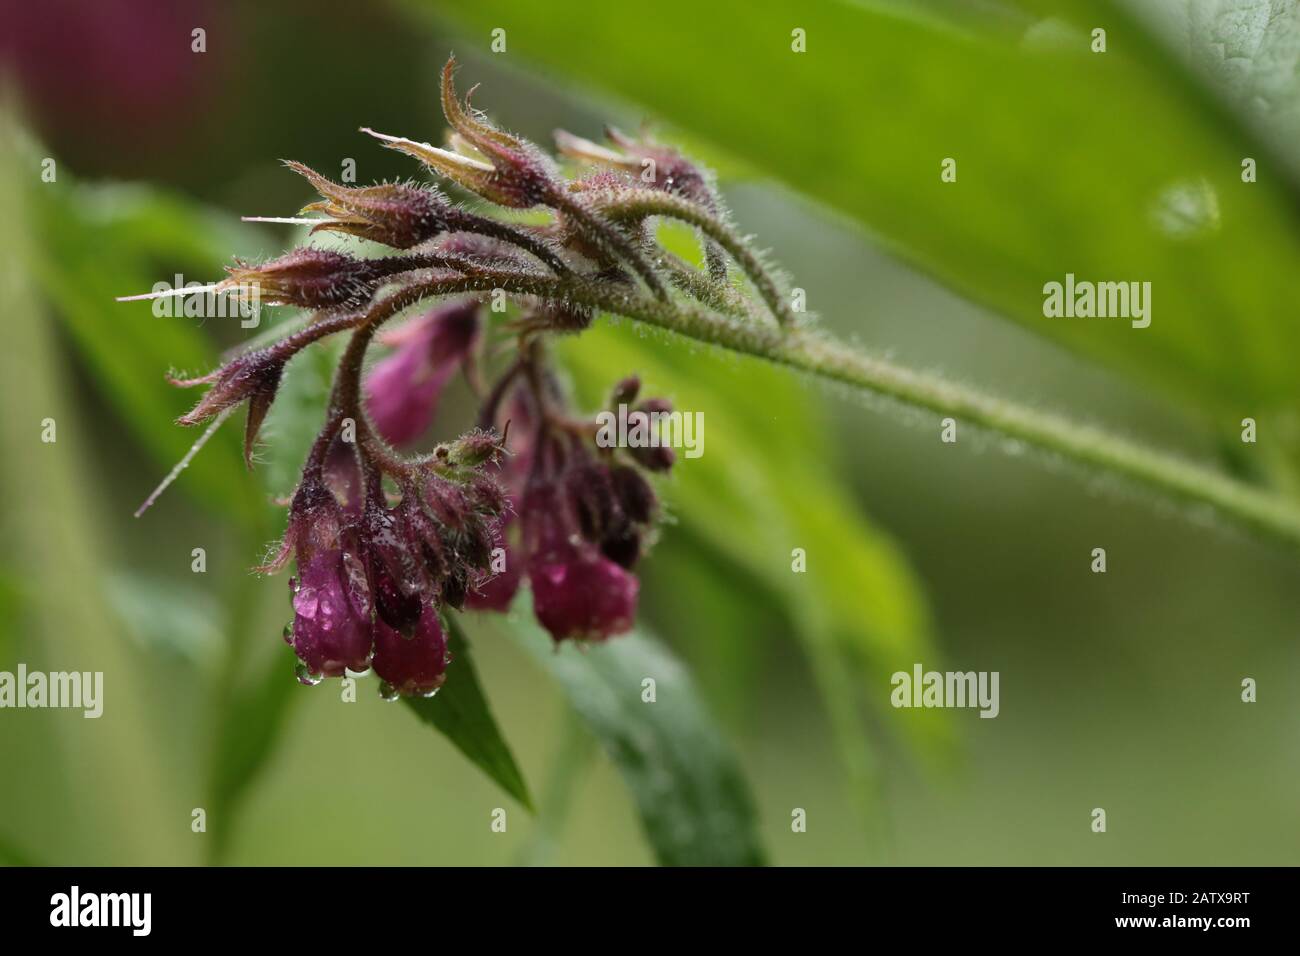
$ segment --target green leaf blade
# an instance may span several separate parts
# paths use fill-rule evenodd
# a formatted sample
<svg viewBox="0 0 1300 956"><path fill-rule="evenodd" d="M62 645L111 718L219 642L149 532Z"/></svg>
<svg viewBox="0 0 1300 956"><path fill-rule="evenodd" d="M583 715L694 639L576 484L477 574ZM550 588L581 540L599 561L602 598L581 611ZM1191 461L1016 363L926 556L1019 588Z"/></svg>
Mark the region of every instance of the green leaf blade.
<svg viewBox="0 0 1300 956"><path fill-rule="evenodd" d="M530 812L534 810L532 799L522 774L493 716L474 667L469 643L458 620L449 617L447 621L448 645L452 658L446 682L436 695L430 698L407 697L402 700L421 720L441 733L474 764Z"/></svg>
<svg viewBox="0 0 1300 956"><path fill-rule="evenodd" d="M758 836L753 800L737 760L714 725L684 666L662 643L641 631L613 638L603 644L580 647L571 643L557 648L525 611L516 612L512 632L520 644L556 679L574 709L590 729L621 774L635 802L647 838L660 864L674 866L760 866L767 860ZM643 680L655 680L655 702L643 701Z"/></svg>

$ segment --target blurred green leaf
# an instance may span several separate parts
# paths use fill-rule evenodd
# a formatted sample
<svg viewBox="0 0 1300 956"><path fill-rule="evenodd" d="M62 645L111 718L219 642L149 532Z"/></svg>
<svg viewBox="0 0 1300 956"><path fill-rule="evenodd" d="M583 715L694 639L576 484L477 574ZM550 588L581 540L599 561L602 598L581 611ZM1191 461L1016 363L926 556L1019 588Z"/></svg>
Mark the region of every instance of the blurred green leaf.
<svg viewBox="0 0 1300 956"><path fill-rule="evenodd" d="M186 782L164 771L161 738L147 706L151 662L124 639L103 597L102 574L114 562L94 501L96 463L90 451L88 426L78 418L71 379L34 281L47 224L38 216L28 183L40 180L20 150L11 148L24 134L7 101L0 104L0 282L6 303L5 348L0 350L0 448L0 495L7 504L4 519L6 549L21 561L20 628L14 645L31 668L103 672L109 692L102 719L65 721L46 719L11 725L19 715L5 714L6 731L0 735L0 765L18 769L23 786L0 787L0 820L21 822L22 845L36 847L47 862L176 865L192 854L184 827L163 824L179 803ZM57 441L41 442L41 422L49 417L57 423Z"/></svg>
<svg viewBox="0 0 1300 956"><path fill-rule="evenodd" d="M524 606L509 618L511 633L556 680L622 775L634 799L650 846L662 865L745 866L764 864L765 856L758 837L752 797L737 762L699 698L687 671L665 646L642 632L627 634L600 645L580 647L570 642L557 648ZM655 680L655 702L642 701L644 679Z"/></svg>
<svg viewBox="0 0 1300 956"><path fill-rule="evenodd" d="M195 205L143 187L78 184L67 170L60 167L56 183L36 183L29 190L39 238L34 257L36 276L109 404L158 464L160 478L189 448L202 430L176 426L175 419L195 404L196 394L169 385L164 378L170 369L201 373L215 366L218 353L197 318L155 316L148 302L117 303L114 296L149 291L157 281L173 282L178 271L189 281L214 278L233 253L255 248L254 234L232 226ZM265 505L242 465L237 425L228 425L185 472L179 488L243 521L251 521Z"/></svg>
<svg viewBox="0 0 1300 956"><path fill-rule="evenodd" d="M13 842L3 836L0 836L0 866L31 867L40 865L30 856Z"/></svg>
<svg viewBox="0 0 1300 956"><path fill-rule="evenodd" d="M871 227L904 256L955 288L1033 330L1170 389L1227 423L1252 413L1300 411L1300 383L1291 361L1300 341L1278 305L1300 298L1300 242L1295 195L1285 178L1263 173L1256 184L1241 182L1241 160L1252 151L1126 16L1108 17L1108 53L1093 54L1088 31L1043 16L999 17L992 29L974 32L877 5L811 2L793 10L781 4L749 3L741 16L728 6L666 0L633 21L620 5L592 5L579 16L557 16L548 5L476 0L438 5L438 10L480 37L492 26L509 24L510 56L544 65L570 81L623 95ZM1137 331L1124 321L1044 318L1044 284L1070 273L1082 279L1152 282L1152 325ZM946 156L957 159L957 182L942 183L939 164ZM791 52L791 30L806 30L807 53ZM1079 4L1033 3L1043 14ZM477 104L491 106L490 91Z"/></svg>
<svg viewBox="0 0 1300 956"><path fill-rule="evenodd" d="M1300 180L1300 154L1292 147L1300 133L1300 85L1297 81L1297 69L1300 64L1300 7L1292 0L1118 0L1118 5L1150 28L1192 73L1214 90L1251 131L1273 146L1294 181Z"/></svg>
<svg viewBox="0 0 1300 956"><path fill-rule="evenodd" d="M209 862L219 862L228 848L235 829L234 823L241 803L250 786L267 764L285 727L295 691L301 687L293 677L297 656L285 645L280 645L273 654L270 663L248 684L235 686L231 676L225 677L218 696L215 744L211 767L211 794L209 812ZM234 649L229 653L227 675L239 668L238 650ZM234 613L231 618L239 620L242 616Z"/></svg>
<svg viewBox="0 0 1300 956"><path fill-rule="evenodd" d="M107 574L105 584L106 597L129 632L150 652L159 651L175 655L203 668L210 668L220 654L223 642L222 609L212 595L202 589L174 580L132 572L123 571Z"/></svg>
<svg viewBox="0 0 1300 956"><path fill-rule="evenodd" d="M533 807L527 786L491 712L473 664L470 646L459 623L454 617L447 616L448 645L454 664L443 686L433 698L404 698L404 702L424 722L438 730L470 760L514 798L531 812Z"/></svg>

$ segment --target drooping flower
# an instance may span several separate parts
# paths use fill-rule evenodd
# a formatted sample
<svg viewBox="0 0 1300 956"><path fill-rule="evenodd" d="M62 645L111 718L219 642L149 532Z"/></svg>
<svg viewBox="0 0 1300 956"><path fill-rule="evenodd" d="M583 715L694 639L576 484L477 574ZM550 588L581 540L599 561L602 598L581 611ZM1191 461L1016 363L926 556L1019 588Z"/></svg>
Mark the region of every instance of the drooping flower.
<svg viewBox="0 0 1300 956"><path fill-rule="evenodd" d="M456 92L450 60L442 75L442 106L452 130L445 149L382 134L374 135L493 203L515 209L544 206L549 219L503 220L451 201L436 188L406 182L344 187L297 163L287 164L315 185L322 198L304 208L315 231L341 232L408 253L364 260L331 250L302 248L258 265L239 262L209 292L233 290L316 312L269 347L238 356L210 375L176 384L208 384L211 389L182 421L190 425L218 417L205 436L240 402L249 402L247 456L290 358L320 338L349 331L320 434L294 493L281 546L261 570L277 571L295 557L294 622L286 631L308 682L374 664L389 695L432 693L442 683L448 662L443 613L465 607L504 610L522 583L530 584L537 618L556 640L604 640L632 628L640 588L634 569L655 540L660 508L647 474L671 469L675 453L652 439L667 402L639 398L639 379L622 379L596 420L575 414L544 343L558 334L583 332L598 312L649 293L668 304L669 286L711 308L746 315L727 294L721 248L742 268L775 313L776 282L720 217L707 175L672 150L610 132L613 150L561 135L562 151L608 167L593 175L566 180L555 162L527 140L496 127ZM429 428L446 386L459 368L482 400L478 428L419 455L402 455L389 446L410 444ZM497 325L491 352L517 345L517 356L487 389L478 368L484 318L479 298L504 292L522 312ZM705 235L711 277L660 247L652 221L663 216L691 223ZM397 331L384 334L385 323L419 301L460 295ZM377 341L393 348L363 377L368 349ZM166 298L183 291L157 290L128 300ZM615 443L603 432L612 413L619 427ZM508 432L512 456L501 456Z"/></svg>
<svg viewBox="0 0 1300 956"><path fill-rule="evenodd" d="M375 643L372 664L375 672L386 684L380 693L389 698L399 695L430 696L442 686L450 659L445 637L436 608L427 602L423 607L417 623L410 634L406 635L377 620L375 627Z"/></svg>
<svg viewBox="0 0 1300 956"><path fill-rule="evenodd" d="M576 521L564 496L556 485L535 483L525 495L523 506L524 535L528 570L536 617L556 641L574 639L598 641L630 630L634 622L639 583L634 575L604 556L577 533Z"/></svg>
<svg viewBox="0 0 1300 956"><path fill-rule="evenodd" d="M413 442L426 432L435 415L441 392L456 372L471 359L480 335L479 303L474 300L465 300L440 306L408 324L396 334L385 337L385 343L396 346L393 353L375 365L366 380L367 411L382 437L391 444L400 446Z"/></svg>
<svg viewBox="0 0 1300 956"><path fill-rule="evenodd" d="M354 552L333 548L316 553L300 570L299 577L291 583L295 616L291 631L286 636L302 663L300 679L307 683L314 683L322 677L342 676L345 669L364 672L369 666L373 638L370 595L363 568Z"/></svg>

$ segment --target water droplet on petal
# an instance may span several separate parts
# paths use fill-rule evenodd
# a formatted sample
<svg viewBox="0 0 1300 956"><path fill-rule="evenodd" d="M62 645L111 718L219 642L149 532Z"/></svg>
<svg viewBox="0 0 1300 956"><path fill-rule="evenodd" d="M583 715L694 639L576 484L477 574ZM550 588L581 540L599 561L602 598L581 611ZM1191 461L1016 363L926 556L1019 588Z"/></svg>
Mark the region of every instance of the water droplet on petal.
<svg viewBox="0 0 1300 956"><path fill-rule="evenodd" d="M292 621L285 624L282 633L283 638L287 644L292 644L294 635L293 624Z"/></svg>
<svg viewBox="0 0 1300 956"><path fill-rule="evenodd" d="M438 693L441 687L439 686L419 693L419 696L426 699L433 698Z"/></svg>
<svg viewBox="0 0 1300 956"><path fill-rule="evenodd" d="M379 684L379 692L380 696L384 701L391 702L396 701L400 696L398 689L386 681Z"/></svg>
<svg viewBox="0 0 1300 956"><path fill-rule="evenodd" d="M299 682L307 686L314 686L320 683L323 678L322 674L312 671L305 663L300 661L296 666L295 670L295 674Z"/></svg>

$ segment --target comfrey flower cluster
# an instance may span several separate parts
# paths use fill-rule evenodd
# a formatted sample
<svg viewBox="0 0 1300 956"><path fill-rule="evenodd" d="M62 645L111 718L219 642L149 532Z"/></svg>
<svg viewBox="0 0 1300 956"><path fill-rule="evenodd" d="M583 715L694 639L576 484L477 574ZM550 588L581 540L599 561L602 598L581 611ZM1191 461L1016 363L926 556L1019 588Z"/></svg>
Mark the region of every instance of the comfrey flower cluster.
<svg viewBox="0 0 1300 956"><path fill-rule="evenodd" d="M644 397L634 375L612 385L607 408L585 416L574 411L546 353L549 336L586 329L598 309L629 314L628 303L642 302L644 311L691 300L724 314L753 319L759 311L729 283L728 256L749 279L766 306L768 327L785 326L791 320L770 274L722 220L711 178L671 149L610 132L613 149L558 133L561 154L590 168L571 179L536 145L492 125L456 94L451 60L442 76L442 106L450 127L446 148L365 130L487 203L516 210L548 209L547 222L514 224L458 204L432 185L403 182L360 187L341 185L298 163L289 162L322 196L302 211L313 230L343 233L386 246L394 252L369 259L307 246L263 264L236 263L216 290L257 289L262 301L299 307L313 314L271 344L245 352L208 375L174 382L209 389L181 424L218 421L246 402L245 455L250 464L257 437L291 357L326 336L349 331L323 424L292 497L283 541L261 570L272 573L296 562L291 588L294 617L284 634L300 659L299 676L306 683L374 668L386 697L433 694L443 682L449 659L442 615L449 609L504 610L527 581L537 618L556 640L603 640L631 628L639 595L635 568L653 540L661 508L648 476L671 470L675 453L666 447L611 448L597 446L597 414L618 414L625 425L670 408L664 399ZM399 452L427 434L446 385L460 373L476 390L482 404L476 428L426 454ZM656 245L652 220L673 217L700 230L706 268L699 271ZM487 298L509 296L520 309L510 320L490 329ZM390 319L431 298L438 304L395 330L384 329ZM506 365L485 382L483 368L500 343L511 353ZM366 354L376 340L391 351L367 370Z"/></svg>

